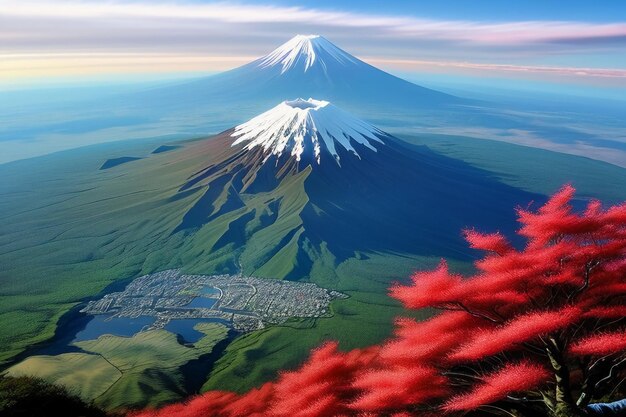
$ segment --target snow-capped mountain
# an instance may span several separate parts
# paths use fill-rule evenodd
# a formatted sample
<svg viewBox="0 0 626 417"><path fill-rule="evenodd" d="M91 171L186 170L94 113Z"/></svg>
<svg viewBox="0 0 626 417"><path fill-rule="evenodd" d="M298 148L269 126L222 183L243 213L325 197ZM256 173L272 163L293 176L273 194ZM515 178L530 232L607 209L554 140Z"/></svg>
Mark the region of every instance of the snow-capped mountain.
<svg viewBox="0 0 626 417"><path fill-rule="evenodd" d="M313 268L328 268L360 253L387 253L435 256L451 255L469 259L470 255L458 232L468 225L479 224L506 230L502 225L516 226L510 207L521 201L529 201L533 197L520 197L519 192L496 181L490 176L472 167L437 154L422 146L410 145L328 102L315 99L296 99L272 104L270 109L208 140L192 142L165 155L172 164L193 168L193 175L170 187L177 192L168 198L177 208L184 207L179 223L172 229L172 234L190 239L210 239L199 256L207 262L214 262L220 270L237 270L242 267L246 273L262 276L300 279L307 276ZM307 62L276 60L277 68L302 65L298 70L305 71ZM316 66L315 62L309 62L308 72Z"/></svg>
<svg viewBox="0 0 626 417"><path fill-rule="evenodd" d="M305 100L300 98L295 100L285 101L266 112L236 127L231 135L236 138L232 146L243 144L246 151L260 147L265 154L265 161L271 154L279 158L284 154L289 154L299 162L303 159L314 160L319 166L323 154L330 156L339 164L341 159L337 151L338 146L360 158L359 152L354 148L353 143L361 145L376 153L377 146L383 146L383 138L388 135L370 124L357 118L326 101L311 99ZM288 55L273 58L285 68L295 65L304 65L304 72L320 58L319 51L309 51L311 55L301 62ZM295 39L299 42L306 44L303 39Z"/></svg>
<svg viewBox="0 0 626 417"><path fill-rule="evenodd" d="M429 108L463 102L459 98L413 84L376 68L348 53L320 35L297 35L268 54L238 68L190 82L150 91L146 100L181 108L195 108L236 105L240 109L250 108L255 113L262 109L291 97L313 97L330 102L350 110L365 109L395 109Z"/></svg>
<svg viewBox="0 0 626 417"><path fill-rule="evenodd" d="M294 71L305 72L317 66L327 70L333 66L340 65L346 67L357 66L360 61L351 55L337 47L326 39L318 35L297 35L267 55L254 62L259 68L265 68L280 67L282 74L289 71Z"/></svg>

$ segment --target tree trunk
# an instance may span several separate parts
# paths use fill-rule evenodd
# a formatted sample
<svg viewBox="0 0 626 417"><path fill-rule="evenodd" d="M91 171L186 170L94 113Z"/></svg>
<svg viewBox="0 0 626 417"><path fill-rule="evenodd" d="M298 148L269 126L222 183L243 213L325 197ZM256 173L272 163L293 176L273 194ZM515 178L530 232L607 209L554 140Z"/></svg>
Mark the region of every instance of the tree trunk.
<svg viewBox="0 0 626 417"><path fill-rule="evenodd" d="M583 411L575 405L571 392L569 376L569 370L563 359L561 352L562 350L560 344L554 338L550 338L547 350L550 361L555 374L555 383L554 406L553 413L555 417L580 417L585 415Z"/></svg>

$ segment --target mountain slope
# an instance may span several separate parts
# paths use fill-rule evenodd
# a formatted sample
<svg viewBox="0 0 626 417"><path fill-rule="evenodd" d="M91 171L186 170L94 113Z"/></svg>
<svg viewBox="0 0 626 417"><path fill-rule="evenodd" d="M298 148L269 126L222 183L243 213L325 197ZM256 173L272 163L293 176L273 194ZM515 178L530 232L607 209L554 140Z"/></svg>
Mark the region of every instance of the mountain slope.
<svg viewBox="0 0 626 417"><path fill-rule="evenodd" d="M271 110L202 144L195 145L193 152L220 156L188 179L179 189L179 195L195 194L196 198L172 233L186 233L191 246L194 239L212 237L211 246L205 248L204 260L213 259L225 268L242 268L249 274L297 279L307 277L314 264L329 254L337 261L348 259L358 253L409 253L430 256L454 256L460 259L472 259L462 240L459 231L470 225L510 232L515 225L510 207L538 198L497 182L477 170L457 161L437 155L427 148L409 145L338 109L311 99L282 103ZM230 259L224 260L221 250L229 247Z"/></svg>

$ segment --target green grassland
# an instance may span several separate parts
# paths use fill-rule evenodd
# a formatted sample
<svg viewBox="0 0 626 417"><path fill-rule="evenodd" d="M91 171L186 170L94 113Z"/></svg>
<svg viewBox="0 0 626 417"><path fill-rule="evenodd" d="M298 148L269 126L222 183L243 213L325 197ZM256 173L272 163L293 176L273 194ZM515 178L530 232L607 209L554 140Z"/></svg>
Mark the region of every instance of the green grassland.
<svg viewBox="0 0 626 417"><path fill-rule="evenodd" d="M95 340L86 341L75 343L84 352L74 352L51 356L44 355L31 357L8 369L7 374L13 376L35 376L63 385L87 401L94 401L97 405L111 409L135 407L156 406L179 399L187 394L184 377L180 367L211 352L215 345L227 337L227 328L221 324L204 323L196 325L196 329L205 335L192 346L180 345L175 334L162 330L155 330L139 333L130 338L110 335L104 335Z"/></svg>
<svg viewBox="0 0 626 417"><path fill-rule="evenodd" d="M299 269L296 243L303 227L300 211L308 199L302 187L308 172L287 178L275 190L241 197L240 207L215 217L195 229L172 233L202 197L203 186L181 191L181 185L221 156L205 149L205 141L176 142L182 147L152 155L152 151L168 141L161 139L101 145L0 165L0 362L8 366L16 355L33 345L53 337L60 317L78 303L100 294L115 281L170 268L182 268L185 272L210 274L231 271L242 265L244 273L278 279L290 277ZM275 376L280 369L296 366L313 347L329 339L338 340L343 349L366 346L388 337L394 317L407 313L385 294L391 281L406 279L413 270L432 267L440 260L406 253L357 253L351 258L338 261L322 242L321 247L307 249L316 254L309 272L297 278L347 293L350 298L333 302L331 319L294 320L237 338L216 363L203 389L245 390ZM167 402L184 395L179 373L173 371L209 348L181 346L170 332L155 332L150 340L106 338L80 344L86 353L64 354L72 356L31 358L17 365L23 369L46 369L45 377L67 380L69 386L79 386L82 394L110 408ZM571 180L583 195L611 201L626 200L626 170L592 160L503 143L456 137L431 136L406 140L427 144L433 149L489 171L503 182L529 191L548 194ZM219 214L221 206L234 203L226 183L210 206L210 215ZM106 160L127 156L143 158L104 170L98 170ZM146 360L148 354L173 362L172 368L157 367ZM94 376L76 371L82 360L94 366ZM471 266L451 259L454 269L467 272ZM123 375L114 385L115 389L102 391L120 371ZM117 371L95 358L108 358ZM125 369L130 356L138 366Z"/></svg>
<svg viewBox="0 0 626 417"><path fill-rule="evenodd" d="M43 355L30 357L9 369L6 374L13 377L26 376L35 376L46 380L51 383L62 385L84 400L90 401L102 395L121 378L122 372L116 368L102 356L71 352L58 355Z"/></svg>
<svg viewBox="0 0 626 417"><path fill-rule="evenodd" d="M100 176L96 168L105 160L118 152L109 146L100 146L90 152L80 150L2 165L0 169L2 181L0 185L0 312L0 361L6 360L30 345L51 338L61 315L82 299L96 295L116 279L133 276L140 272L146 256L146 245L156 232L167 232L153 225L148 229L142 221L143 216L161 215L150 210L154 200L161 198L160 191L150 190L150 179L133 178L132 183L124 181L124 176L111 170ZM135 153L148 152L153 146L148 143L126 150ZM144 215L129 214L129 206L145 206Z"/></svg>

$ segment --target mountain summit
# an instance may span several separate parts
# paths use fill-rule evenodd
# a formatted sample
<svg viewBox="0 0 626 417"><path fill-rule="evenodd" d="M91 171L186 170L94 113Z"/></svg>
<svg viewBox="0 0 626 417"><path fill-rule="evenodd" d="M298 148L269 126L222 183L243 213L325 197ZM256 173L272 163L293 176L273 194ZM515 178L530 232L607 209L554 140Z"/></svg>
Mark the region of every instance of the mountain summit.
<svg viewBox="0 0 626 417"><path fill-rule="evenodd" d="M338 65L346 67L358 65L359 60L336 46L321 36L319 35L297 35L287 42L280 46L269 54L255 61L260 68L269 68L277 66L281 67L281 74L290 71L306 72L310 69L317 67L326 72L328 69Z"/></svg>
<svg viewBox="0 0 626 417"><path fill-rule="evenodd" d="M260 147L265 154L265 160L272 154L279 159L284 154L288 154L299 162L303 159L320 164L323 153L330 154L339 165L341 159L337 150L338 146L360 158L360 154L355 147L360 145L376 153L376 146L382 146L383 142L382 138L388 135L370 124L357 118L326 101L312 99L304 100L300 98L292 101L285 101L266 112L234 128L233 137L237 138L232 146L243 144L246 151ZM298 61L289 61L290 56L286 56L287 61L282 61L283 65L299 65ZM314 62L317 56L313 53L309 60ZM305 70L313 64L307 60Z"/></svg>

